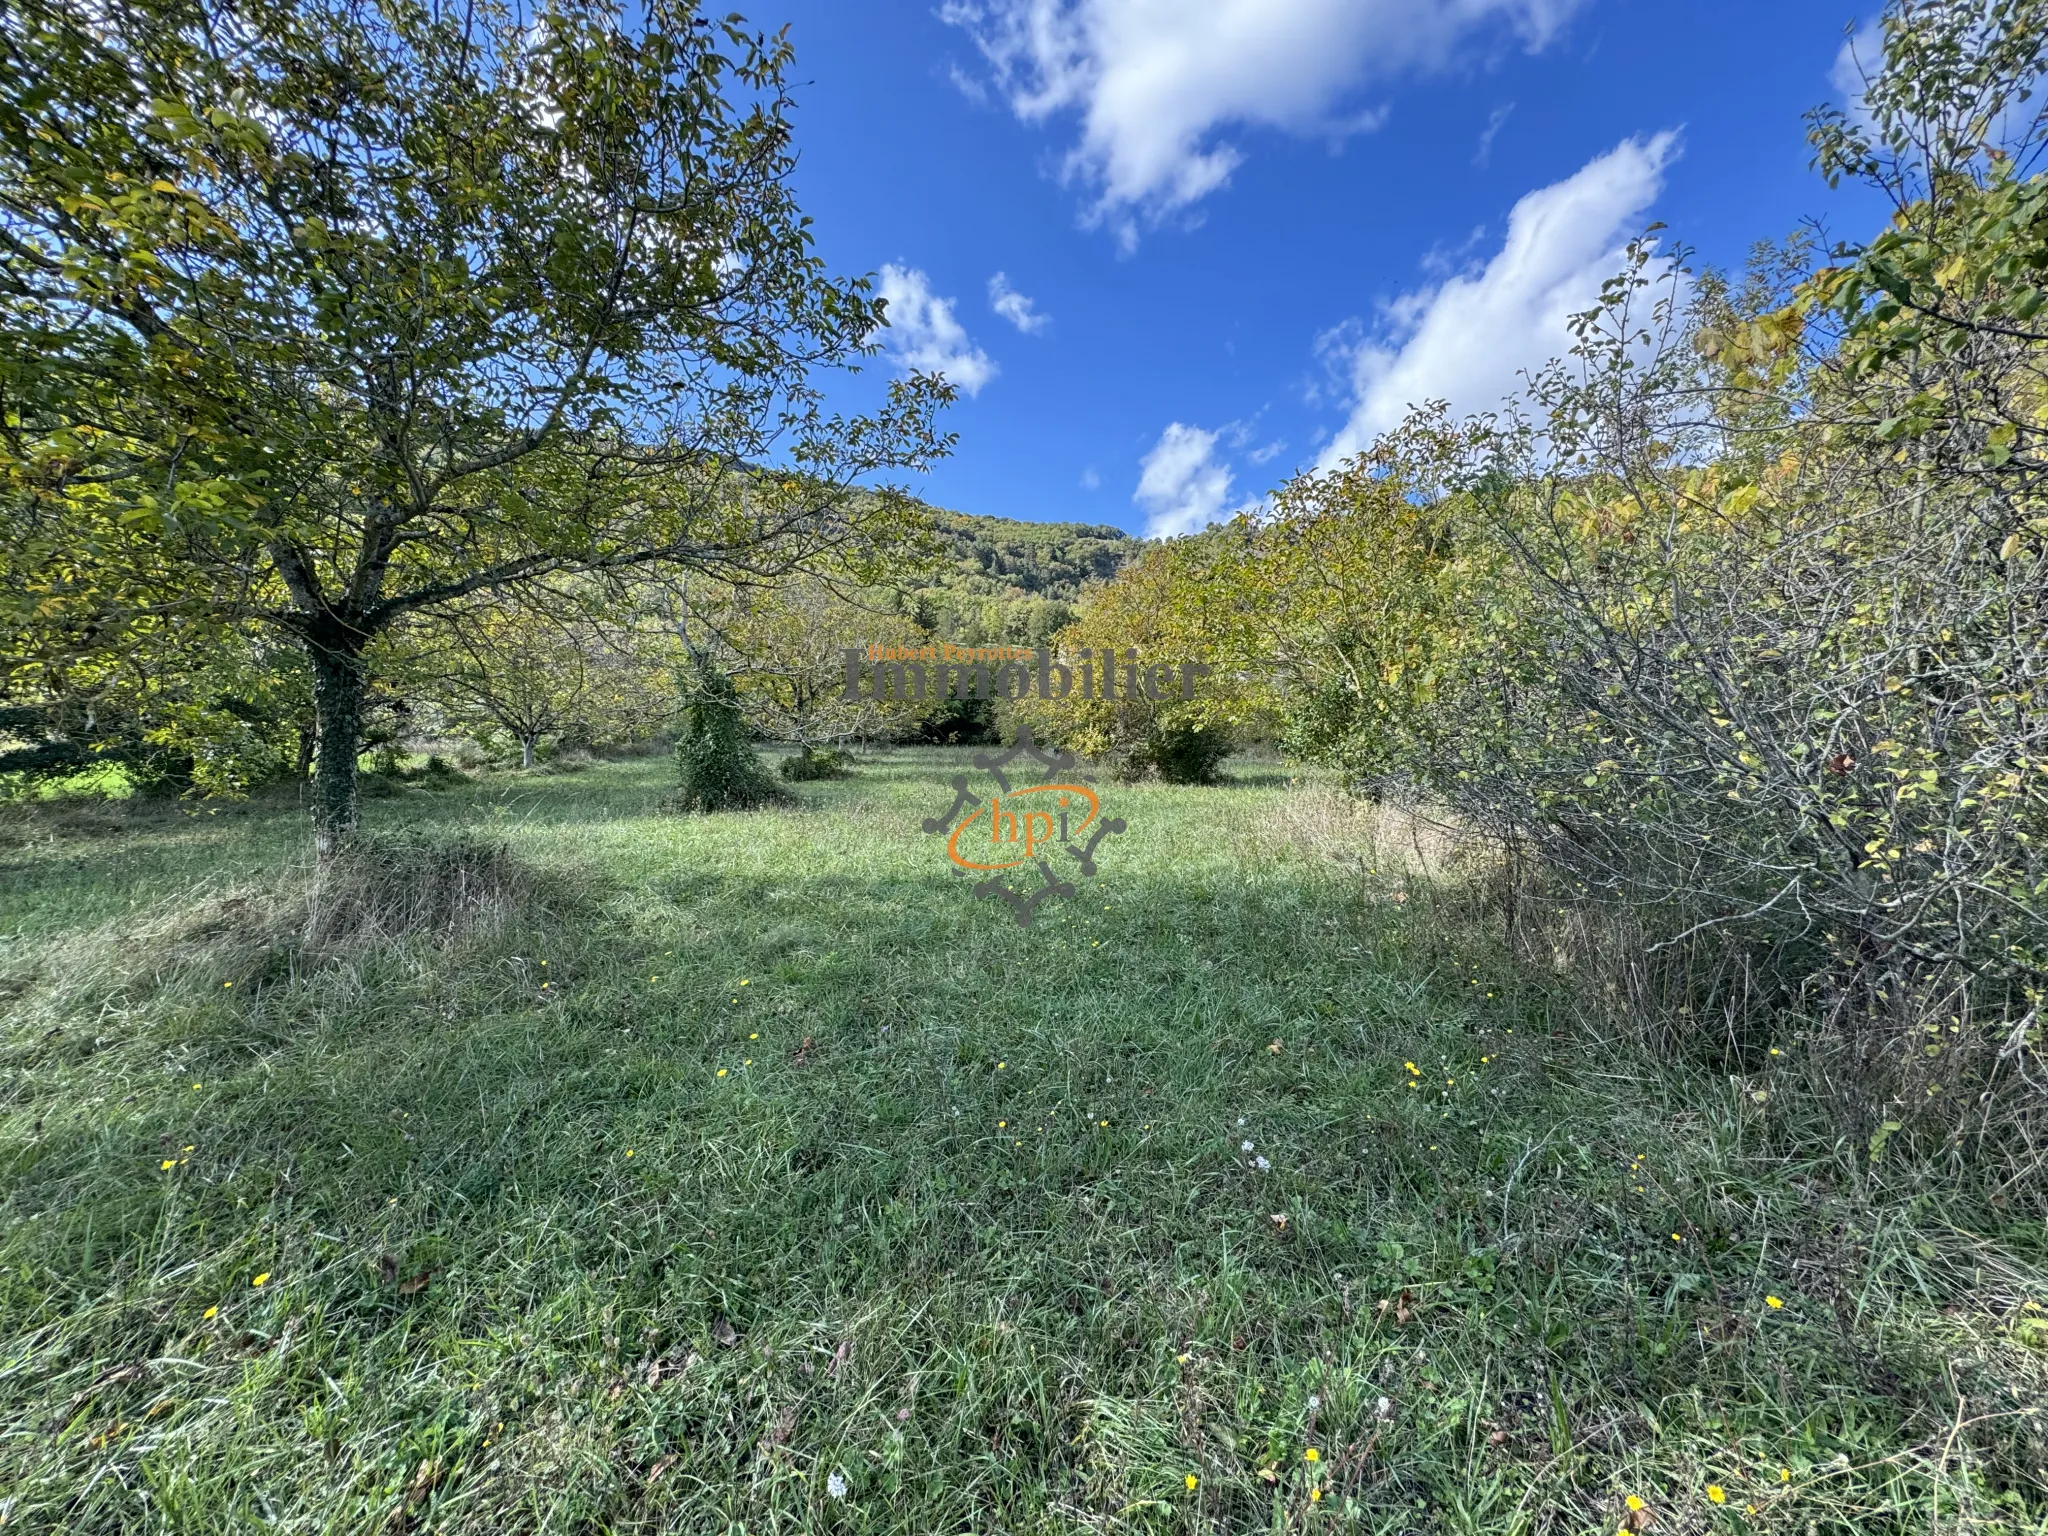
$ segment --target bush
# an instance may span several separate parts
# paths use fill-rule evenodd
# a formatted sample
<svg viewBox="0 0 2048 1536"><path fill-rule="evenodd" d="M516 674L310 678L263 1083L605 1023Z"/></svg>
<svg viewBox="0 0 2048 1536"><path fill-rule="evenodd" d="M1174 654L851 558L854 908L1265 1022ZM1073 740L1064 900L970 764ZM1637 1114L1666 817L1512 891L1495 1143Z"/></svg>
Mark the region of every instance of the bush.
<svg viewBox="0 0 2048 1536"><path fill-rule="evenodd" d="M782 799L782 792L752 748L731 677L699 663L686 712L686 729L675 750L682 784L674 803L682 810L708 812L753 808Z"/></svg>
<svg viewBox="0 0 2048 1536"><path fill-rule="evenodd" d="M932 713L919 722L919 730L925 740L936 744L959 745L991 744L999 740L992 702L984 699L949 697Z"/></svg>
<svg viewBox="0 0 2048 1536"><path fill-rule="evenodd" d="M1144 743L1133 755L1133 761L1156 770L1164 782L1187 785L1210 785L1219 781L1221 764L1235 749L1235 743L1227 729L1184 719L1156 719Z"/></svg>
<svg viewBox="0 0 2048 1536"><path fill-rule="evenodd" d="M784 779L795 782L803 782L846 777L850 770L850 757L843 751L831 748L813 749L807 747L795 755L784 759L778 770Z"/></svg>

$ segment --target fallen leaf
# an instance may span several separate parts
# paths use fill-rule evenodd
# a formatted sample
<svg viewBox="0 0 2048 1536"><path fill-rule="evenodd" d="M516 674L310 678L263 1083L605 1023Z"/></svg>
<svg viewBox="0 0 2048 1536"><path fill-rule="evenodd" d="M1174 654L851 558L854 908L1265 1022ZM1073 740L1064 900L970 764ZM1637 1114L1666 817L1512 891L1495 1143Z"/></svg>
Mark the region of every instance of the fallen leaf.
<svg viewBox="0 0 2048 1536"><path fill-rule="evenodd" d="M710 1331L715 1342L722 1347L730 1349L738 1344L739 1336L731 1323L721 1314L714 1318Z"/></svg>
<svg viewBox="0 0 2048 1536"><path fill-rule="evenodd" d="M646 1482L650 1486L655 1482L675 1464L679 1458L679 1453L672 1452L659 1459L650 1470Z"/></svg>
<svg viewBox="0 0 2048 1536"><path fill-rule="evenodd" d="M1281 1040L1275 1038L1266 1048L1268 1053L1277 1056L1282 1053L1283 1048Z"/></svg>
<svg viewBox="0 0 2048 1536"><path fill-rule="evenodd" d="M398 1293L402 1296L411 1296L417 1294L427 1288L433 1272L431 1268L423 1270L401 1282L398 1287Z"/></svg>

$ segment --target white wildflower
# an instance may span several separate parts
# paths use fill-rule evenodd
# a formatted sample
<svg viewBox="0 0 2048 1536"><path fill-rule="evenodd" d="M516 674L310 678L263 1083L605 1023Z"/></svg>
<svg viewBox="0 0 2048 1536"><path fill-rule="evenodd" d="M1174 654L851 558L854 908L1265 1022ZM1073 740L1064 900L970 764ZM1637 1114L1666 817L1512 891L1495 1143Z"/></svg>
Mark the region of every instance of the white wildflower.
<svg viewBox="0 0 2048 1536"><path fill-rule="evenodd" d="M1254 1151L1254 1143L1251 1139L1246 1139L1241 1142L1241 1153L1250 1154Z"/></svg>
<svg viewBox="0 0 2048 1536"><path fill-rule="evenodd" d="M829 1495L836 1500L845 1498L848 1488L847 1481L840 1471L834 1470L828 1476L826 1487Z"/></svg>
<svg viewBox="0 0 2048 1536"><path fill-rule="evenodd" d="M1390 1399L1383 1395L1378 1398L1375 1409L1375 1417L1380 1420L1387 1420L1391 1418L1392 1406Z"/></svg>
<svg viewBox="0 0 2048 1536"><path fill-rule="evenodd" d="M1272 1165L1265 1156L1261 1155L1254 1158L1254 1166L1260 1171L1270 1171Z"/></svg>

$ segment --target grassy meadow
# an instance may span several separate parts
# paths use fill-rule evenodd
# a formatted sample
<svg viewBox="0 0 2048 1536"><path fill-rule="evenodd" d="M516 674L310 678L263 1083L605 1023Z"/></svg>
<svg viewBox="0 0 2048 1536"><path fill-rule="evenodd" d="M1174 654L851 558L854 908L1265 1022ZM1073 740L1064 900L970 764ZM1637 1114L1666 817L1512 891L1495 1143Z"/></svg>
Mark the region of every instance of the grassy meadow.
<svg viewBox="0 0 2048 1536"><path fill-rule="evenodd" d="M1221 788L1110 787L1102 875L1026 929L952 873L920 819L945 811L965 750L896 750L761 813L692 818L663 811L674 768L658 757L404 791L366 806L387 865L319 885L296 804L27 806L0 826L0 1519L6 1532L1375 1532L2048 1532L2048 1237L1969 1180L1832 1136L1793 1028L1736 1070L1655 1051L1585 1021L1569 951L1540 969L1507 964L1482 882L1278 763L1240 762ZM434 858L470 849L451 885Z"/></svg>

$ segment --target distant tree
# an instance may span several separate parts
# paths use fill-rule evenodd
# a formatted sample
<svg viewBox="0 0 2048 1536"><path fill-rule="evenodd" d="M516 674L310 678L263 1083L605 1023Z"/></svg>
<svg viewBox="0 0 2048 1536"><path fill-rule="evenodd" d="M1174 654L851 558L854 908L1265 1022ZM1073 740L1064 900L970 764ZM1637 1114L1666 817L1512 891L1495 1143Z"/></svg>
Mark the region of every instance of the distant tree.
<svg viewBox="0 0 2048 1536"><path fill-rule="evenodd" d="M508 602L488 597L453 610L413 642L400 668L410 688L439 702L453 723L482 733L500 729L519 744L522 766L531 767L543 740L575 730L599 737L623 738L646 734L674 717L675 692L670 681L678 656L674 638L661 628L632 620L608 621L599 610L596 591L550 588L544 601Z"/></svg>
<svg viewBox="0 0 2048 1536"><path fill-rule="evenodd" d="M0 19L0 623L16 631L60 621L111 646L133 625L258 618L292 639L309 663L320 735L314 822L323 854L356 825L356 769L371 645L410 615L566 572L668 566L772 578L830 551L885 542L912 514L901 496L848 493L865 476L921 466L950 444L934 427L948 388L922 376L894 385L879 415L851 421L824 411L811 373L855 362L883 317L867 282L829 279L790 192L789 45L675 0L525 10L489 0L451 10L419 0L18 0Z"/></svg>
<svg viewBox="0 0 2048 1536"><path fill-rule="evenodd" d="M742 707L752 727L762 736L795 744L808 756L832 745L908 724L915 711L908 705L867 697L845 698L843 651L869 644L912 646L924 644L927 636L891 607L888 593L804 575L766 587L724 587L714 596L699 589L691 613L726 660Z"/></svg>

